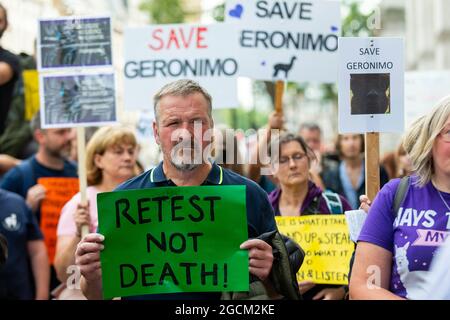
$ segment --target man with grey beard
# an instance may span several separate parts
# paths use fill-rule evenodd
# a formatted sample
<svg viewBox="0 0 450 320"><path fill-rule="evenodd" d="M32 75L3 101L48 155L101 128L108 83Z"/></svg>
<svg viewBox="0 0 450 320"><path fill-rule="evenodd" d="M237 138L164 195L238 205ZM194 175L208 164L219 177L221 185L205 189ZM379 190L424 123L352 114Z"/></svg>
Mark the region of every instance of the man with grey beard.
<svg viewBox="0 0 450 320"><path fill-rule="evenodd" d="M274 215L266 194L257 184L210 161L208 155L208 149L211 144L211 137L214 124L212 117L212 100L210 95L200 86L196 82L189 80L178 80L163 87L154 97L155 120L153 124L154 136L161 149L163 156L163 161L156 167L122 184L116 190L152 188L171 186L230 185L246 185L246 209L249 240L241 244L240 249L249 249L249 271L251 275L257 278L270 288L269 276L271 272L273 260L272 247L264 241L255 238L264 233L276 230ZM96 233L86 235L78 245L75 256L76 262L81 272L81 287L85 296L89 299L102 299L102 284L100 258L100 252L104 247L104 236ZM204 293L187 293L165 294L125 297L125 299L149 299L156 300L177 299L200 300L220 299L220 293L214 292Z"/></svg>

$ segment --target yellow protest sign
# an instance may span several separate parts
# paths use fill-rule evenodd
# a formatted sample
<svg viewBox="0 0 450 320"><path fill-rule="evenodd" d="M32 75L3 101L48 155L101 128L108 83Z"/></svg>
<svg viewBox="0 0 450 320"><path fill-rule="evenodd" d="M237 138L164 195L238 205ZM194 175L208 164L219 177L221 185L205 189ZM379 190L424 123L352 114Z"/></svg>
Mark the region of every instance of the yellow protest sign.
<svg viewBox="0 0 450 320"><path fill-rule="evenodd" d="M307 215L309 216L291 217L275 217L279 231L295 240L302 248L305 252L305 258L301 268L297 274L297 280L302 281L307 280L312 281L318 284L329 284L344 285L348 284L349 261L354 250L354 245L350 238L347 225L346 220L344 215Z"/></svg>
<svg viewBox="0 0 450 320"><path fill-rule="evenodd" d="M23 73L24 88L25 106L25 117L26 121L30 121L38 110L40 105L39 102L39 87L38 74L37 70L24 70Z"/></svg>

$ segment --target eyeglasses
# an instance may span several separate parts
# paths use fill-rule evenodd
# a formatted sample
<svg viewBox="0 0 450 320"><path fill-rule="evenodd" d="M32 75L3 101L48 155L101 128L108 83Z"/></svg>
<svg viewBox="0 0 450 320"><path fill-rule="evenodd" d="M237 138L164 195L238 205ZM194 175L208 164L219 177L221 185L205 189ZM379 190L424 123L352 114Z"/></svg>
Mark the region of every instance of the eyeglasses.
<svg viewBox="0 0 450 320"><path fill-rule="evenodd" d="M291 158L295 163L301 162L300 161L307 158L306 154L298 153L297 153L290 156L283 156L279 158L279 163L282 164L288 164L290 161Z"/></svg>

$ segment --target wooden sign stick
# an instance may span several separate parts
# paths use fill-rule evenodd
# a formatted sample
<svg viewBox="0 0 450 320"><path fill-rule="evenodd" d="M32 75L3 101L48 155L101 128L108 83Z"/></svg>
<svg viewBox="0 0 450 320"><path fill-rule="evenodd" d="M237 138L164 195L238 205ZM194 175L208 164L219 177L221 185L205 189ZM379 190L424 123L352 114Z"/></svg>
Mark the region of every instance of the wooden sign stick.
<svg viewBox="0 0 450 320"><path fill-rule="evenodd" d="M284 88L285 85L283 80L277 80L275 84L275 111L278 113L283 113L282 98L283 98Z"/></svg>
<svg viewBox="0 0 450 320"><path fill-rule="evenodd" d="M366 133L365 136L365 186L366 194L371 201L373 201L380 188L380 182L379 159L379 133Z"/></svg>
<svg viewBox="0 0 450 320"><path fill-rule="evenodd" d="M77 139L78 161L78 170L81 201L82 204L87 204L87 197L86 193L87 185L86 162L85 145L85 127L77 127ZM89 233L89 225L82 225L81 236L82 238Z"/></svg>

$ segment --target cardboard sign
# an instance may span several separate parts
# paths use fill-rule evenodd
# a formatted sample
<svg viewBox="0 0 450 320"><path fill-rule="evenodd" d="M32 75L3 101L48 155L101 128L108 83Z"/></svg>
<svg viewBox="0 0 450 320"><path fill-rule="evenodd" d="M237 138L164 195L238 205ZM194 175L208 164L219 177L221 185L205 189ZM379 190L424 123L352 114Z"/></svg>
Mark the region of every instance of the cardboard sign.
<svg viewBox="0 0 450 320"><path fill-rule="evenodd" d="M202 186L200 187L168 187L101 193L97 196L99 223L99 232L105 236L104 249L101 253L103 292L105 298L150 294L185 292L203 292L248 291L249 282L248 263L248 251L239 249L240 244L248 238L247 230L245 186Z"/></svg>
<svg viewBox="0 0 450 320"><path fill-rule="evenodd" d="M339 133L393 132L404 132L404 53L403 38L362 38L347 37L339 39Z"/></svg>
<svg viewBox="0 0 450 320"><path fill-rule="evenodd" d="M98 126L111 124L117 122L117 115L115 93L115 80L114 73L95 73L94 72L81 74L45 75L40 75L41 105L41 123L43 128L61 128L83 126Z"/></svg>
<svg viewBox="0 0 450 320"><path fill-rule="evenodd" d="M309 216L291 217L275 217L279 231L295 240L302 248L306 254L305 259L297 275L297 281L303 281L308 280L318 284L329 284L344 285L348 284L348 276L350 259L354 250L354 245L350 238L345 217L344 215L307 215Z"/></svg>
<svg viewBox="0 0 450 320"><path fill-rule="evenodd" d="M124 102L127 109L134 110L140 109L153 113L153 95L163 86L170 82L180 79L191 79L197 81L206 88L213 98L213 108L229 107L238 107L236 79L239 73L240 66L237 54L237 45L235 40L237 36L237 30L225 24L202 25L188 24L176 24L172 25L154 25L137 28L125 28Z"/></svg>
<svg viewBox="0 0 450 320"><path fill-rule="evenodd" d="M66 17L54 19L43 19L39 20L38 35L38 50L37 54L38 70L49 70L57 68L91 67L108 66L112 67L111 21L110 17Z"/></svg>
<svg viewBox="0 0 450 320"><path fill-rule="evenodd" d="M345 211L345 215L347 223L349 230L351 240L356 243L358 240L359 235L364 225L365 221L367 217L367 213L364 210L360 209L356 209L358 210L353 210Z"/></svg>
<svg viewBox="0 0 450 320"><path fill-rule="evenodd" d="M450 70L442 70L440 71L422 71L406 72L405 77L405 123L406 127L409 127L413 121L431 111L431 110L441 99L450 94Z"/></svg>
<svg viewBox="0 0 450 320"><path fill-rule="evenodd" d="M25 110L25 121L31 121L33 117L39 109L40 106L39 101L39 85L38 74L37 70L24 70L22 74L23 76L24 88Z"/></svg>
<svg viewBox="0 0 450 320"><path fill-rule="evenodd" d="M239 53L241 64L240 75L255 79L272 81L281 80L301 82L310 81L321 83L334 83L337 79L338 54L338 38L341 32L340 6L338 1L307 1L245 0L227 0L226 4L225 15L226 22L235 23L239 28L239 34L235 41L240 49Z"/></svg>
<svg viewBox="0 0 450 320"><path fill-rule="evenodd" d="M44 239L47 249L50 263L53 264L55 253L57 237L57 227L61 211L64 206L79 190L79 185L78 178L67 178L54 177L50 178L39 178L37 183L43 185L46 190L45 198L42 200L40 209L41 219L40 227L44 235Z"/></svg>

